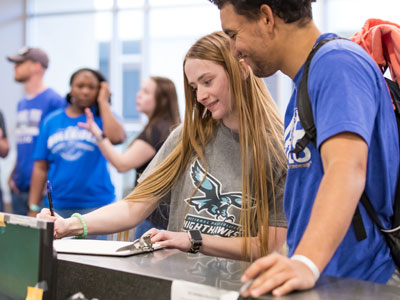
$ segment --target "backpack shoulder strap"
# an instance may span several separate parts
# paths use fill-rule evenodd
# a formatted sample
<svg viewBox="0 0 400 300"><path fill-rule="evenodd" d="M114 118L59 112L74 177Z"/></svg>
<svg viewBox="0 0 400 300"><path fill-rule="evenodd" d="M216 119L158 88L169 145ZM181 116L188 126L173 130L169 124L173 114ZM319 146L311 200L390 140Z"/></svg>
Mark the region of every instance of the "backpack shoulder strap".
<svg viewBox="0 0 400 300"><path fill-rule="evenodd" d="M344 38L338 37L333 37L331 38L323 39L315 45L308 56L306 61L304 65L304 69L300 84L298 89L297 96L297 102L299 118L301 124L305 132L304 136L296 142L295 148L291 152L296 154L296 157L299 157L300 152L304 150L307 144L311 141L315 144L316 142L316 128L314 122L311 103L309 96L308 89L308 81L309 71L312 59L318 50L324 45L328 42L334 40Z"/></svg>
<svg viewBox="0 0 400 300"><path fill-rule="evenodd" d="M400 138L400 89L397 83L387 78L385 78L389 89L393 104L396 118L398 134ZM392 224L392 228L396 228L400 226L400 178L398 178L396 186L395 194L394 209L394 214L391 220ZM384 229L371 203L364 190L364 192L360 201L361 201L371 219L372 219L381 230Z"/></svg>
<svg viewBox="0 0 400 300"><path fill-rule="evenodd" d="M305 132L304 136L296 142L295 148L290 152L296 154L296 158L302 152L310 141L316 144L316 140L317 132L313 117L311 101L310 100L308 90L308 83L309 71L312 59L318 50L329 41L340 39L345 39L341 37L333 37L331 38L323 39L315 45L308 56L304 65L304 69L297 95L297 102L299 118L301 124ZM363 223L361 214L358 205L357 207L352 222L355 231L356 237L358 241L364 240L366 236L365 228ZM368 198L364 195L368 202Z"/></svg>
<svg viewBox="0 0 400 300"><path fill-rule="evenodd" d="M389 88L389 89L394 107L395 114L396 118L398 133L399 138L400 136L400 90L399 86L396 82L391 80L387 78L385 78L386 81ZM394 205L394 214L391 221L392 221L392 228L396 228L400 226L400 174L397 180Z"/></svg>

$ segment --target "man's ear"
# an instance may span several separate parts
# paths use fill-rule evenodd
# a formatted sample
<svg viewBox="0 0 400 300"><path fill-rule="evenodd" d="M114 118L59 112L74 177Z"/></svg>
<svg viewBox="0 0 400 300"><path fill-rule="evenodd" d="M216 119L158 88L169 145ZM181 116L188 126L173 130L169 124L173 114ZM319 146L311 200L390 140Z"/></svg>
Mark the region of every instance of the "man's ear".
<svg viewBox="0 0 400 300"><path fill-rule="evenodd" d="M241 73L242 79L245 80L248 78L250 72L250 68L248 64L243 60L245 59L240 59L239 62Z"/></svg>
<svg viewBox="0 0 400 300"><path fill-rule="evenodd" d="M260 14L262 22L268 27L269 27L271 31L275 24L275 16L270 6L266 4L262 4L260 7Z"/></svg>
<svg viewBox="0 0 400 300"><path fill-rule="evenodd" d="M42 72L43 72L43 68L41 64L38 62L33 62L32 60L30 67L32 71L33 69L35 73Z"/></svg>

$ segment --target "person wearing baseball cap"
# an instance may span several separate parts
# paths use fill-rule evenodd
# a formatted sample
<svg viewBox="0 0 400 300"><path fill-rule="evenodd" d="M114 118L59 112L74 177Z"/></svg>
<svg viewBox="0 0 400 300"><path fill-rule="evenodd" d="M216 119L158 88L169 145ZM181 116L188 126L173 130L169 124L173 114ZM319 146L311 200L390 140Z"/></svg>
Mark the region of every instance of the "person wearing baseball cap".
<svg viewBox="0 0 400 300"><path fill-rule="evenodd" d="M8 181L12 197L12 211L16 214L26 215L31 211L40 211L40 206L28 207L28 201L30 184L33 167L33 153L37 137L39 133L41 123L45 116L57 109L65 106L65 100L57 93L52 89L47 87L43 80L44 75L49 65L49 58L44 50L37 48L30 48L24 47L18 51L15 55L10 55L6 57L8 61L14 63L14 80L24 85L25 97L19 101L17 107L16 141L17 143L17 159Z"/></svg>
<svg viewBox="0 0 400 300"><path fill-rule="evenodd" d="M47 69L49 64L49 59L47 54L42 49L36 48L30 48L24 47L15 55L11 55L7 56L7 59L11 62L18 64L22 63L26 61L39 62L44 69Z"/></svg>

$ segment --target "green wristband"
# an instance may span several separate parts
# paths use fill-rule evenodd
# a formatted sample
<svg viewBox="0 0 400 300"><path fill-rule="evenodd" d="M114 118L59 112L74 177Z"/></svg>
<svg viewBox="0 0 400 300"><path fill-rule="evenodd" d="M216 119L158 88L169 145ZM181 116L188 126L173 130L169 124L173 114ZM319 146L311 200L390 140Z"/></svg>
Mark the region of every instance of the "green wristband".
<svg viewBox="0 0 400 300"><path fill-rule="evenodd" d="M83 233L80 235L75 237L81 239L82 239L86 237L88 232L87 226L85 221L82 215L78 213L75 213L71 215L71 217L75 217L79 219L82 225L83 229Z"/></svg>
<svg viewBox="0 0 400 300"><path fill-rule="evenodd" d="M30 211L39 212L41 211L41 207L38 205L34 204L30 204L29 207L29 209Z"/></svg>

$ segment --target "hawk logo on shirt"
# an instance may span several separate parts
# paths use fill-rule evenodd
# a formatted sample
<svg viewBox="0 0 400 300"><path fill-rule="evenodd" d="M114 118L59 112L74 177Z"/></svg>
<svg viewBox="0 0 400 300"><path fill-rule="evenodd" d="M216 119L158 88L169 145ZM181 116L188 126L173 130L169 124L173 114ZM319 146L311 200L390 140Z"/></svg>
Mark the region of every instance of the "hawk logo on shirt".
<svg viewBox="0 0 400 300"><path fill-rule="evenodd" d="M241 208L242 196L241 192L225 193L221 193L221 183L210 174L205 175L205 171L197 160L191 165L191 176L193 184L195 187L199 186L199 191L204 195L194 197L191 199L184 199L188 204L195 208L197 212L205 211L209 214L213 216L218 220L229 221L235 222L235 217L229 214L229 208L233 206L239 209ZM204 177L204 181L199 185Z"/></svg>
<svg viewBox="0 0 400 300"><path fill-rule="evenodd" d="M299 155L299 157L296 157L296 154L291 152L294 149L297 142L299 140L304 136L305 132L301 125L298 114L298 111L296 107L292 119L285 130L285 151L287 159L288 168L310 167L311 161L311 153L309 148L307 146Z"/></svg>

